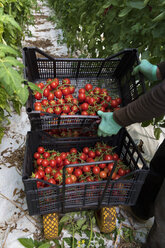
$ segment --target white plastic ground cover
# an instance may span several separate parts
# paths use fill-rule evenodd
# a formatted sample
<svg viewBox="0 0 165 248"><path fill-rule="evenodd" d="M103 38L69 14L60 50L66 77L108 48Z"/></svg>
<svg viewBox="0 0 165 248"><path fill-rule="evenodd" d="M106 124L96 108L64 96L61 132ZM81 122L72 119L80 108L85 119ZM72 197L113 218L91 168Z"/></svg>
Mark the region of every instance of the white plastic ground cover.
<svg viewBox="0 0 165 248"><path fill-rule="evenodd" d="M17 165L16 157L14 157L14 153L25 146L25 138L28 130L30 132L30 125L24 106L19 117L15 112L10 119L11 122L6 132L0 145L0 151L1 155L0 162L0 243L2 248L22 248L23 246L18 242L18 238L29 238L40 239L42 236L42 222L40 216L36 216L30 217L27 210L26 200L24 194L24 187L22 182L21 169L21 165ZM61 31L54 29L54 26L51 22L47 21L47 17L50 16L50 9L41 2L39 2L41 9L41 13L34 13L36 19L36 23L35 27L29 27L32 33L32 37L26 37L24 42L22 42L23 46L35 46L56 57L60 57L67 56L67 50L66 46L59 46L57 43L58 36ZM163 134L159 141L155 140L152 127L151 126L144 129L139 124L135 124L128 127L128 130L137 145L141 142L143 142L142 150L144 151L143 156L149 162L163 139ZM153 222L153 218L144 224L139 224L133 221L124 211L120 210L125 218L124 223L136 229L136 233L137 239L144 243L145 237ZM106 248L113 248L112 241L106 241ZM63 237L67 237L69 236L68 232L64 229L63 233ZM12 157L8 162L8 158L12 153ZM117 220L116 226L121 227ZM117 208L117 212L119 212L119 208ZM119 236L118 242L120 242L120 238Z"/></svg>

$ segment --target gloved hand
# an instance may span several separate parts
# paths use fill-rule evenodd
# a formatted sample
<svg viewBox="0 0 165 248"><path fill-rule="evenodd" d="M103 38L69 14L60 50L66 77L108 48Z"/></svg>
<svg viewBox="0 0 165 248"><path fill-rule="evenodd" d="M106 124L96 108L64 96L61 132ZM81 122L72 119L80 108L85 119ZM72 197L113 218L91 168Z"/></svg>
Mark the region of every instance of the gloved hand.
<svg viewBox="0 0 165 248"><path fill-rule="evenodd" d="M154 65L150 63L150 62L145 59L143 59L139 65L135 67L132 73L132 75L136 75L139 71L140 72L148 79L152 81L154 81L158 80L157 77L156 73L157 71L157 65Z"/></svg>
<svg viewBox="0 0 165 248"><path fill-rule="evenodd" d="M101 117L101 121L98 127L98 131L97 132L98 136L102 136L104 137L114 135L112 134L117 134L118 132L121 128L121 126L116 123L113 119L113 113L111 112L106 112L98 111L97 114Z"/></svg>

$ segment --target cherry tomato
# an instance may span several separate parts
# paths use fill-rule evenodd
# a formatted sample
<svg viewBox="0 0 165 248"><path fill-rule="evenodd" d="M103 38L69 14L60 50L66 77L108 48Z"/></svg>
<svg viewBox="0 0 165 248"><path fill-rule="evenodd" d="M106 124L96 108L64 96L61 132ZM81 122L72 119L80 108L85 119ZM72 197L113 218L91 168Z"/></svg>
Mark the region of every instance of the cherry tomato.
<svg viewBox="0 0 165 248"><path fill-rule="evenodd" d="M107 173L105 171L101 171L99 175L101 179L102 178L104 179L107 178Z"/></svg>
<svg viewBox="0 0 165 248"><path fill-rule="evenodd" d="M75 148L71 148L70 150L70 154L73 153L77 154L77 149Z"/></svg>
<svg viewBox="0 0 165 248"><path fill-rule="evenodd" d="M62 80L62 83L68 85L70 85L71 82L70 79L66 78Z"/></svg>
<svg viewBox="0 0 165 248"><path fill-rule="evenodd" d="M70 111L70 106L68 105L64 105L62 108L63 113L69 113Z"/></svg>
<svg viewBox="0 0 165 248"><path fill-rule="evenodd" d="M49 96L48 94L47 98L49 101L54 99L55 96L54 95L52 92L49 92Z"/></svg>
<svg viewBox="0 0 165 248"><path fill-rule="evenodd" d="M44 178L45 174L46 173L42 170L38 170L39 175L40 173L41 178Z"/></svg>
<svg viewBox="0 0 165 248"><path fill-rule="evenodd" d="M72 103L73 97L70 93L69 95L65 96L65 101L68 103Z"/></svg>
<svg viewBox="0 0 165 248"><path fill-rule="evenodd" d="M44 147L38 147L37 151L41 154L45 152L45 151Z"/></svg>
<svg viewBox="0 0 165 248"><path fill-rule="evenodd" d="M95 156L96 156L94 151L90 150L88 154L89 158L95 158Z"/></svg>
<svg viewBox="0 0 165 248"><path fill-rule="evenodd" d="M84 93L79 93L78 98L79 102L83 102L85 100L86 96Z"/></svg>
<svg viewBox="0 0 165 248"><path fill-rule="evenodd" d="M41 103L43 106L48 106L49 104L48 100L47 99L43 99Z"/></svg>
<svg viewBox="0 0 165 248"><path fill-rule="evenodd" d="M67 177L65 181L65 184L72 184L73 182L71 177Z"/></svg>
<svg viewBox="0 0 165 248"><path fill-rule="evenodd" d="M100 165L99 163L99 167L102 169L103 169L107 166L106 165L105 163L101 163Z"/></svg>
<svg viewBox="0 0 165 248"><path fill-rule="evenodd" d="M71 176L70 176L74 184L77 180L77 177L76 176L72 174Z"/></svg>
<svg viewBox="0 0 165 248"><path fill-rule="evenodd" d="M40 100L42 98L42 94L40 92L36 92L34 96L36 98L34 99Z"/></svg>
<svg viewBox="0 0 165 248"><path fill-rule="evenodd" d="M49 162L51 167L53 168L56 167L56 160L55 159L51 159Z"/></svg>
<svg viewBox="0 0 165 248"><path fill-rule="evenodd" d="M38 158L37 161L37 165L41 165L42 163L43 158L42 160L42 158Z"/></svg>
<svg viewBox="0 0 165 248"><path fill-rule="evenodd" d="M125 170L123 168L119 168L118 173L119 176L124 176L125 174Z"/></svg>
<svg viewBox="0 0 165 248"><path fill-rule="evenodd" d="M40 153L39 152L35 152L34 155L35 160L36 159L40 158Z"/></svg>
<svg viewBox="0 0 165 248"><path fill-rule="evenodd" d="M69 174L73 174L72 173L74 169L74 167L70 167L66 168L66 170Z"/></svg>
<svg viewBox="0 0 165 248"><path fill-rule="evenodd" d="M71 93L72 95L75 91L75 87L73 86L69 86L70 95Z"/></svg>
<svg viewBox="0 0 165 248"><path fill-rule="evenodd" d="M47 89L44 89L43 94L43 96L47 97L48 96L50 92L49 89L45 88Z"/></svg>
<svg viewBox="0 0 165 248"><path fill-rule="evenodd" d="M114 163L109 163L108 166L109 171L111 172L112 168L113 170Z"/></svg>
<svg viewBox="0 0 165 248"><path fill-rule="evenodd" d="M49 164L49 160L45 159L42 160L42 165L43 167L47 167Z"/></svg>
<svg viewBox="0 0 165 248"><path fill-rule="evenodd" d="M89 153L89 148L88 147L84 147L83 150L84 153L87 154Z"/></svg>
<svg viewBox="0 0 165 248"><path fill-rule="evenodd" d="M61 107L58 106L54 108L54 112L56 115L60 115L62 111Z"/></svg>
<svg viewBox="0 0 165 248"><path fill-rule="evenodd" d="M50 157L50 153L48 152L44 152L43 155L44 158L49 158Z"/></svg>
<svg viewBox="0 0 165 248"><path fill-rule="evenodd" d="M80 177L82 174L82 170L80 169L75 169L74 174L76 177Z"/></svg>
<svg viewBox="0 0 165 248"><path fill-rule="evenodd" d="M84 88L80 88L79 90L79 94L80 93L86 94L84 93L86 92Z"/></svg>
<svg viewBox="0 0 165 248"><path fill-rule="evenodd" d="M112 107L115 108L119 105L118 104L116 100L114 99L112 99L111 102L110 102Z"/></svg>
<svg viewBox="0 0 165 248"><path fill-rule="evenodd" d="M113 160L118 160L119 158L118 154L114 153L113 156Z"/></svg>
<svg viewBox="0 0 165 248"><path fill-rule="evenodd" d="M59 99L62 98L62 91L60 90L56 90L54 93L54 95L57 96L55 97Z"/></svg>
<svg viewBox="0 0 165 248"><path fill-rule="evenodd" d="M52 168L49 166L45 168L45 172L46 174L50 174L52 172Z"/></svg>
<svg viewBox="0 0 165 248"><path fill-rule="evenodd" d="M56 184L56 182L53 178L49 178L51 179L48 179L48 182L52 184Z"/></svg>
<svg viewBox="0 0 165 248"><path fill-rule="evenodd" d="M88 110L89 106L89 104L87 103L83 103L80 107L83 111Z"/></svg>
<svg viewBox="0 0 165 248"><path fill-rule="evenodd" d="M85 87L86 91L88 91L92 90L93 87L92 84L86 84Z"/></svg>
<svg viewBox="0 0 165 248"><path fill-rule="evenodd" d="M91 170L90 166L84 165L86 166L83 166L82 170L83 168L83 172L90 172L90 168Z"/></svg>
<svg viewBox="0 0 165 248"><path fill-rule="evenodd" d="M93 168L93 173L96 175L100 173L100 168L96 166L94 167Z"/></svg>

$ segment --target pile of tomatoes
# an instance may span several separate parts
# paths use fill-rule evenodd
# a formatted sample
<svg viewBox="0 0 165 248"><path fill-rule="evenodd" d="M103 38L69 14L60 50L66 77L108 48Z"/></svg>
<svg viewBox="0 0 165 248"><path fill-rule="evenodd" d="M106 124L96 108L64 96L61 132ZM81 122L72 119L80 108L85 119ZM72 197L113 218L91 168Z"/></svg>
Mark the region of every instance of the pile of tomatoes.
<svg viewBox="0 0 165 248"><path fill-rule="evenodd" d="M41 179L45 181L44 183L37 180L37 188L46 187L50 186L47 183L60 185L63 184L63 167L66 165L72 165L65 168L65 184L81 183L86 182L91 182L95 181L104 180L109 176L112 170L114 165L114 161L117 161L117 166L116 166L111 178L112 180L116 180L125 175L130 173L130 169L127 167L119 157L117 153L113 152L113 147L110 146L102 142L97 142L94 147L89 147L87 146L83 147L81 151L79 151L74 147L70 148L70 150L66 152L61 152L53 150L46 150L43 146L39 146L34 154L34 166L35 170L32 174L32 178ZM78 163L85 164L80 166L71 166ZM95 164L96 160L101 162L99 164ZM104 163L100 161L112 161L110 162ZM90 165L86 163L94 163Z"/></svg>
<svg viewBox="0 0 165 248"><path fill-rule="evenodd" d="M33 93L36 100L34 104L34 110L37 111L45 112L60 115L73 115L77 114L94 116L97 115L97 111L100 110L104 112L111 112L115 110L119 109L121 102L121 98L117 97L112 99L107 89L98 87L93 87L92 83L86 83L83 88L81 88L76 92L75 86L71 85L70 79L66 78L60 81L58 78L48 79L47 80L45 85L42 81L36 85L42 90L42 93L38 92Z"/></svg>

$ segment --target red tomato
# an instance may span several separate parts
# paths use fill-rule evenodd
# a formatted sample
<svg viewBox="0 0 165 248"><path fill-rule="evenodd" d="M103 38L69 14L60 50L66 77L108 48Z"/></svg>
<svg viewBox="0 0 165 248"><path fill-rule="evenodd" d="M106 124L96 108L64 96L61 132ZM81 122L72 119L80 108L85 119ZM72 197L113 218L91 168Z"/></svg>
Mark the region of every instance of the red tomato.
<svg viewBox="0 0 165 248"><path fill-rule="evenodd" d="M117 101L114 99L112 100L111 101L111 106L114 108L116 108L118 105Z"/></svg>
<svg viewBox="0 0 165 248"><path fill-rule="evenodd" d="M49 89L45 88L47 89L44 89L43 94L46 98L48 96L50 92Z"/></svg>
<svg viewBox="0 0 165 248"><path fill-rule="evenodd" d="M57 164L59 165L62 161L62 158L59 156L58 155L55 159Z"/></svg>
<svg viewBox="0 0 165 248"><path fill-rule="evenodd" d="M94 167L93 168L93 173L96 175L100 173L100 168L96 166Z"/></svg>
<svg viewBox="0 0 165 248"><path fill-rule="evenodd" d="M74 184L77 180L77 177L76 176L72 174L71 176L70 176Z"/></svg>
<svg viewBox="0 0 165 248"><path fill-rule="evenodd" d="M63 113L69 113L70 111L70 106L68 105L64 105L63 107L62 105L62 109Z"/></svg>
<svg viewBox="0 0 165 248"><path fill-rule="evenodd" d="M69 174L73 174L72 173L74 169L74 167L70 167L66 168L66 170Z"/></svg>
<svg viewBox="0 0 165 248"><path fill-rule="evenodd" d="M121 104L121 98L116 98L116 102L117 100L118 105Z"/></svg>
<svg viewBox="0 0 165 248"><path fill-rule="evenodd" d="M79 102L83 102L85 100L86 96L84 93L79 93L78 98Z"/></svg>
<svg viewBox="0 0 165 248"><path fill-rule="evenodd" d="M87 103L83 103L80 107L83 111L88 110L89 106L89 104Z"/></svg>
<svg viewBox="0 0 165 248"><path fill-rule="evenodd" d="M69 165L70 163L70 161L66 158L64 161L64 165Z"/></svg>
<svg viewBox="0 0 165 248"><path fill-rule="evenodd" d="M80 159L85 161L87 157L88 156L84 153L81 153L79 159L80 157Z"/></svg>
<svg viewBox="0 0 165 248"><path fill-rule="evenodd" d="M53 169L49 166L45 168L45 173L47 174L51 174L52 170Z"/></svg>
<svg viewBox="0 0 165 248"><path fill-rule="evenodd" d="M113 160L113 155L107 154L105 154L103 158L105 160Z"/></svg>
<svg viewBox="0 0 165 248"><path fill-rule="evenodd" d="M39 152L35 152L34 155L35 160L36 159L40 158L40 153Z"/></svg>
<svg viewBox="0 0 165 248"><path fill-rule="evenodd" d="M47 99L43 99L41 103L43 106L48 106L49 104L48 100Z"/></svg>
<svg viewBox="0 0 165 248"><path fill-rule="evenodd" d="M81 115L88 116L88 112L87 111L83 111L82 110Z"/></svg>
<svg viewBox="0 0 165 248"><path fill-rule="evenodd" d="M73 182L71 177L67 177L65 181L65 184L72 184Z"/></svg>
<svg viewBox="0 0 165 248"><path fill-rule="evenodd" d="M51 159L49 162L51 167L53 168L56 167L56 160L55 159Z"/></svg>
<svg viewBox="0 0 165 248"><path fill-rule="evenodd" d="M48 107L46 110L47 113L52 113L50 114L54 113L54 111L52 107Z"/></svg>
<svg viewBox="0 0 165 248"><path fill-rule="evenodd" d="M101 93L101 88L97 87L95 87L93 91L95 95L96 93L97 95Z"/></svg>
<svg viewBox="0 0 165 248"><path fill-rule="evenodd" d="M43 84L42 82L38 84L38 87L41 89L43 89L45 85L44 86L44 82Z"/></svg>
<svg viewBox="0 0 165 248"><path fill-rule="evenodd" d="M86 155L87 153L88 155L89 149L88 147L84 147L83 150L83 151Z"/></svg>
<svg viewBox="0 0 165 248"><path fill-rule="evenodd" d="M77 153L77 149L75 148L71 148L69 152L72 153L78 154Z"/></svg>
<svg viewBox="0 0 165 248"><path fill-rule="evenodd" d="M94 151L90 150L88 154L89 158L95 158L95 156L96 156Z"/></svg>
<svg viewBox="0 0 165 248"><path fill-rule="evenodd" d="M60 115L62 111L61 107L58 106L54 108L54 113L58 115Z"/></svg>
<svg viewBox="0 0 165 248"><path fill-rule="evenodd" d="M99 163L99 167L102 169L103 169L107 166L106 165L105 163L101 163L100 165Z"/></svg>
<svg viewBox="0 0 165 248"><path fill-rule="evenodd" d="M64 87L62 90L63 95L66 96L70 94L70 90L69 87Z"/></svg>
<svg viewBox="0 0 165 248"><path fill-rule="evenodd" d="M44 152L43 155L44 158L49 158L50 157L50 153L48 152Z"/></svg>
<svg viewBox="0 0 165 248"><path fill-rule="evenodd" d="M104 179L107 178L107 173L105 171L101 171L99 175L101 176L99 177Z"/></svg>
<svg viewBox="0 0 165 248"><path fill-rule="evenodd" d="M119 176L124 176L125 174L125 170L123 168L119 168L118 172L117 172Z"/></svg>
<svg viewBox="0 0 165 248"><path fill-rule="evenodd" d="M86 92L84 88L80 88L79 90L79 94L80 93L86 94L84 93Z"/></svg>
<svg viewBox="0 0 165 248"><path fill-rule="evenodd" d="M69 95L65 96L65 101L68 103L72 103L73 97L70 93Z"/></svg>
<svg viewBox="0 0 165 248"><path fill-rule="evenodd" d="M54 98L54 94L51 92L49 92L49 95L47 97L48 100L53 100Z"/></svg>
<svg viewBox="0 0 165 248"><path fill-rule="evenodd" d="M41 165L42 163L43 158L42 160L42 158L38 158L37 161L37 165Z"/></svg>
<svg viewBox="0 0 165 248"><path fill-rule="evenodd" d="M111 172L112 168L113 170L114 163L109 163L108 166L109 171Z"/></svg>
<svg viewBox="0 0 165 248"><path fill-rule="evenodd" d="M45 152L45 151L44 147L38 147L37 151L41 154Z"/></svg>
<svg viewBox="0 0 165 248"><path fill-rule="evenodd" d="M73 98L72 101L73 104L78 105L78 99L77 98Z"/></svg>
<svg viewBox="0 0 165 248"><path fill-rule="evenodd" d="M58 182L60 182L62 179L62 173L59 171L57 171L54 176L54 179Z"/></svg>
<svg viewBox="0 0 165 248"><path fill-rule="evenodd" d="M42 170L38 170L39 175L40 173L40 175L42 179L45 175L45 172Z"/></svg>
<svg viewBox="0 0 165 248"><path fill-rule="evenodd" d="M118 154L114 153L113 156L113 160L118 160L119 158Z"/></svg>
<svg viewBox="0 0 165 248"><path fill-rule="evenodd" d="M75 91L75 87L73 86L69 86L70 95L71 93L72 95Z"/></svg>
<svg viewBox="0 0 165 248"><path fill-rule="evenodd" d="M88 100L89 105L94 106L96 102L96 99L94 97L90 97Z"/></svg>
<svg viewBox="0 0 165 248"><path fill-rule="evenodd" d="M90 166L84 165L86 166L83 166L82 170L83 168L83 172L90 172L90 168L91 170Z"/></svg>
<svg viewBox="0 0 165 248"><path fill-rule="evenodd" d="M61 159L64 160L66 159L67 155L65 152L62 152L60 155Z"/></svg>
<svg viewBox="0 0 165 248"><path fill-rule="evenodd" d="M36 98L34 99L40 100L42 98L42 94L40 92L36 92L34 96Z"/></svg>
<svg viewBox="0 0 165 248"><path fill-rule="evenodd" d="M57 97L55 98L61 99L62 97L62 91L60 90L56 90L54 93L54 95Z"/></svg>
<svg viewBox="0 0 165 248"><path fill-rule="evenodd" d="M56 101L57 105L62 106L65 102L65 101L62 97L61 99L57 99L57 103Z"/></svg>
<svg viewBox="0 0 165 248"><path fill-rule="evenodd" d="M47 167L49 164L49 160L45 159L42 160L42 165L43 167Z"/></svg>
<svg viewBox="0 0 165 248"><path fill-rule="evenodd" d="M75 112L76 114L79 110L79 109L77 105L73 105L72 107L71 105L71 111Z"/></svg>
<svg viewBox="0 0 165 248"><path fill-rule="evenodd" d="M48 182L52 184L56 184L55 180L53 178L49 178L51 179L48 179Z"/></svg>
<svg viewBox="0 0 165 248"><path fill-rule="evenodd" d="M52 82L51 84L50 84L53 89L57 88L58 84L59 86L59 81L56 77Z"/></svg>
<svg viewBox="0 0 165 248"><path fill-rule="evenodd" d="M69 84L71 83L70 79L66 78L62 80L62 84L70 85Z"/></svg>
<svg viewBox="0 0 165 248"><path fill-rule="evenodd" d="M55 106L56 105L56 101L54 100L50 100L49 103L51 106Z"/></svg>
<svg viewBox="0 0 165 248"><path fill-rule="evenodd" d="M86 91L88 91L92 90L93 87L92 84L86 84L85 87Z"/></svg>
<svg viewBox="0 0 165 248"><path fill-rule="evenodd" d="M75 169L74 174L76 177L80 177L82 174L82 170L80 169Z"/></svg>

